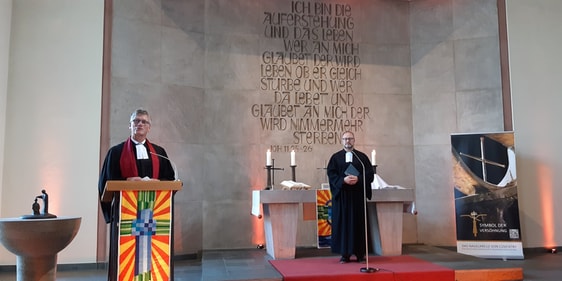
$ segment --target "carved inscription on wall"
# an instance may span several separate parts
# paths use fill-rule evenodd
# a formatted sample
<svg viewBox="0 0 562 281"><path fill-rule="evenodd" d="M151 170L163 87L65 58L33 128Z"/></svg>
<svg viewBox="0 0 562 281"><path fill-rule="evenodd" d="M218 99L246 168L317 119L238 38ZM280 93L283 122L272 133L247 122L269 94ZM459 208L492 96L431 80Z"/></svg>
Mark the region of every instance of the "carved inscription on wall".
<svg viewBox="0 0 562 281"><path fill-rule="evenodd" d="M345 3L328 3L301 1L287 2L287 9L280 11L264 11L262 20L263 32L262 36L274 44L264 44L279 47L261 50L260 75L259 79L260 93L271 98L271 102L251 105L251 114L258 122L262 130L285 132L291 135L292 143L286 144L272 145L273 151L288 151L293 149L304 152L311 151L314 145L339 144L341 133L348 130L355 132L364 130L366 120L370 120L370 109L358 102L354 84L362 78L360 52L360 46L354 39L356 28L352 5Z"/></svg>

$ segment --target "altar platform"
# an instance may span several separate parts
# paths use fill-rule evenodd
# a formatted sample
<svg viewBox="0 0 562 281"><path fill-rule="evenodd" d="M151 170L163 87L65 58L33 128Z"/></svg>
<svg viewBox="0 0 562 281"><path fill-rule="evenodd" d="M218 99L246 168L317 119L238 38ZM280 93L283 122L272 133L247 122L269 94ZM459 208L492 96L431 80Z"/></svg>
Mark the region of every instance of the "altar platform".
<svg viewBox="0 0 562 281"><path fill-rule="evenodd" d="M562 254L552 254L540 249L524 249L525 259L521 260L487 260L456 253L454 250L424 245L403 245L403 254L408 255L455 270L459 281L486 280L515 280L508 277L523 273L523 280L559 280L562 275ZM175 262L175 280L204 281L231 280L244 280L283 281L280 273L275 270L269 262L271 258L264 249L257 249L219 250L211 250L203 251L201 257L195 258L181 258ZM107 272L103 265L85 264L77 265L59 265L57 276L57 281L97 281L106 280ZM326 257L335 256L327 249L305 248L298 247L296 251L296 259L316 257ZM16 281L15 267L5 266L0 266L0 281Z"/></svg>

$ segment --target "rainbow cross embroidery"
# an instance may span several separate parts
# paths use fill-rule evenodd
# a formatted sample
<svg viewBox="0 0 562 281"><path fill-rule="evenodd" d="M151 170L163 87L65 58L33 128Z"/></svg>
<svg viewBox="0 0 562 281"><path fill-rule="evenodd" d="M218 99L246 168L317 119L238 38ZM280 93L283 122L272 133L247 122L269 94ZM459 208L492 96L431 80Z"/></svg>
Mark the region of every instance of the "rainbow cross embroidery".
<svg viewBox="0 0 562 281"><path fill-rule="evenodd" d="M171 191L122 191L122 200L119 243L119 280L132 280L137 281L160 280L169 280L170 264L170 251L169 251L171 228L171 205L170 201L171 195Z"/></svg>

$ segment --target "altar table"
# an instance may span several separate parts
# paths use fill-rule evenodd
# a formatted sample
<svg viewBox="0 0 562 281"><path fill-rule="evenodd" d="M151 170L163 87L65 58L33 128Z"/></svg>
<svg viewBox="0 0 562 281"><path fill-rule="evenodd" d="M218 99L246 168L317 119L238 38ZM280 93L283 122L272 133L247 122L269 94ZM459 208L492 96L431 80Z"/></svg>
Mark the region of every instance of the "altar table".
<svg viewBox="0 0 562 281"><path fill-rule="evenodd" d="M252 195L252 214L264 220L264 226L266 241L266 249L268 254L275 259L295 259L295 253L299 206L316 202L316 189L309 190L253 190ZM404 205L414 201L414 190L409 188L399 189L391 188L373 189L372 199L367 201L367 208L371 239L374 252L378 255L385 256L401 255L402 243L402 230ZM263 213L259 210L262 205Z"/></svg>

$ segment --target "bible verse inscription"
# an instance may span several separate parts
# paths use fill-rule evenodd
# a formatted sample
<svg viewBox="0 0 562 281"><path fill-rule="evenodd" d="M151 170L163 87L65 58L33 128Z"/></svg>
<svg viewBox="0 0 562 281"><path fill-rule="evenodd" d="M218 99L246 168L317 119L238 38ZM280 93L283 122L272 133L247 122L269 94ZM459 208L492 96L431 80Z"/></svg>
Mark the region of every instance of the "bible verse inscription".
<svg viewBox="0 0 562 281"><path fill-rule="evenodd" d="M314 145L339 144L341 133L348 130L355 132L364 130L366 120L370 119L370 109L357 101L353 83L361 80L360 44L354 41L355 22L350 4L308 2L304 1L290 1L289 12L273 11L264 11L262 23L264 37L279 45L278 49L273 48L262 50L261 55L259 84L261 94L271 96L271 103L255 104L251 105L251 114L258 120L262 130L289 132L293 143L287 144L276 144L271 146L272 151L285 152L292 150L304 152L312 151Z"/></svg>

